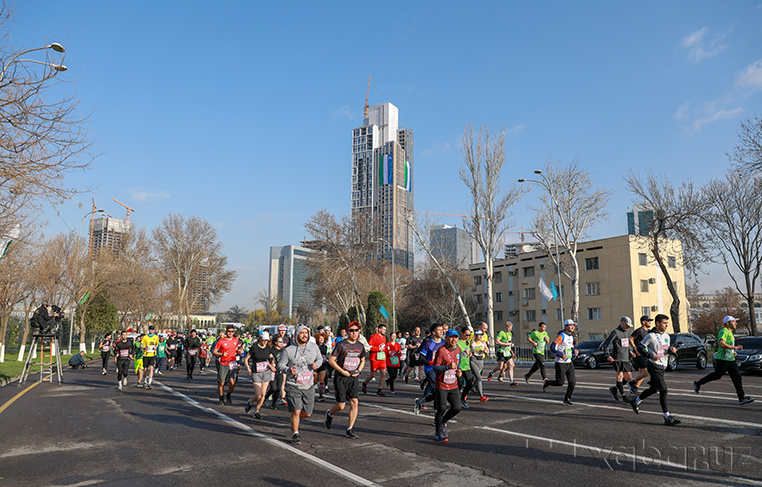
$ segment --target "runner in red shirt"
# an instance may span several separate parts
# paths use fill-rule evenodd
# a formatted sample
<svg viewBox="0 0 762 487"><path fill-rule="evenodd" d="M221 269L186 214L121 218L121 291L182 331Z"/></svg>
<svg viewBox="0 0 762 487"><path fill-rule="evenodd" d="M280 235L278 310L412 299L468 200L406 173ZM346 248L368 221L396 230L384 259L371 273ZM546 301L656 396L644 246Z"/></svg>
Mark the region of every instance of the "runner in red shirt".
<svg viewBox="0 0 762 487"><path fill-rule="evenodd" d="M236 355L241 352L241 343L235 335L235 328L231 326L226 328L225 337L218 340L212 350L212 354L219 358L218 376L217 381L218 381L219 403L230 405L232 404L231 394L235 388L235 383L239 367ZM223 395L226 380L229 382L227 395Z"/></svg>
<svg viewBox="0 0 762 487"><path fill-rule="evenodd" d="M434 401L436 411L435 420L436 431L435 436L436 441L448 442L448 433L446 427L446 423L461 411L461 399L458 387L458 379L462 373L459 367L460 355L460 349L457 344L459 336L457 330L448 330L445 336L445 344L437 350L433 365L433 370L436 375ZM451 408L445 412L448 402Z"/></svg>
<svg viewBox="0 0 762 487"><path fill-rule="evenodd" d="M386 361L388 376L386 383L389 387L389 391L394 395L394 382L400 370L402 358L401 357L402 352L401 345L396 340L393 333L390 340L386 345Z"/></svg>
<svg viewBox="0 0 762 487"><path fill-rule="evenodd" d="M363 381L362 388L362 393L367 394L367 385L375 376L379 371L379 383L377 395L383 396L382 387L385 381L386 363L386 325L382 324L377 327L377 332L367 341L371 348L370 355L370 365L371 363L370 375Z"/></svg>

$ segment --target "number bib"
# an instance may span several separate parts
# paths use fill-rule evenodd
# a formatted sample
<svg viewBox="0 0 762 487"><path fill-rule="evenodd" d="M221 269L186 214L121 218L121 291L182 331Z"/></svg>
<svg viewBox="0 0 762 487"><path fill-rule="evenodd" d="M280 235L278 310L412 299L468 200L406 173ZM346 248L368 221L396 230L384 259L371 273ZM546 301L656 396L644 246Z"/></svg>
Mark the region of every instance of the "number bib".
<svg viewBox="0 0 762 487"><path fill-rule="evenodd" d="M667 356L667 351L670 345L666 344L660 344L657 350L657 355L659 358L663 358Z"/></svg>
<svg viewBox="0 0 762 487"><path fill-rule="evenodd" d="M257 373L265 372L269 369L267 361L263 361L261 362L257 362L255 365L255 369Z"/></svg>
<svg viewBox="0 0 762 487"><path fill-rule="evenodd" d="M123 358L128 358L129 356L129 350L125 349L121 349L123 350L119 350L120 357Z"/></svg>
<svg viewBox="0 0 762 487"><path fill-rule="evenodd" d="M110 346L106 345L105 344L102 348L103 351L108 351L110 350Z"/></svg>
<svg viewBox="0 0 762 487"><path fill-rule="evenodd" d="M359 357L350 357L346 356L344 360L344 364L342 368L351 373L355 372L359 365L360 361Z"/></svg>
<svg viewBox="0 0 762 487"><path fill-rule="evenodd" d="M238 363L235 361L230 361L228 367L229 365L230 370L236 370L238 367Z"/></svg>
<svg viewBox="0 0 762 487"><path fill-rule="evenodd" d="M313 380L313 373L308 370L307 371L299 372L296 377L297 384L305 386L312 384Z"/></svg>
<svg viewBox="0 0 762 487"><path fill-rule="evenodd" d="M442 383L447 384L453 384L455 383L457 379L456 374L456 370L454 369L449 369L444 372Z"/></svg>
<svg viewBox="0 0 762 487"><path fill-rule="evenodd" d="M627 338L621 338L620 340L620 344L622 348L628 348L629 346L629 339Z"/></svg>
<svg viewBox="0 0 762 487"><path fill-rule="evenodd" d="M384 351L378 351L376 355L376 359L377 361L381 361L386 359L386 355Z"/></svg>
<svg viewBox="0 0 762 487"><path fill-rule="evenodd" d="M197 351L197 349L189 349L188 351L189 355L193 356L196 355Z"/></svg>
<svg viewBox="0 0 762 487"><path fill-rule="evenodd" d="M395 356L391 356L393 357L390 357L390 364L394 366L400 365L399 364L399 357Z"/></svg>

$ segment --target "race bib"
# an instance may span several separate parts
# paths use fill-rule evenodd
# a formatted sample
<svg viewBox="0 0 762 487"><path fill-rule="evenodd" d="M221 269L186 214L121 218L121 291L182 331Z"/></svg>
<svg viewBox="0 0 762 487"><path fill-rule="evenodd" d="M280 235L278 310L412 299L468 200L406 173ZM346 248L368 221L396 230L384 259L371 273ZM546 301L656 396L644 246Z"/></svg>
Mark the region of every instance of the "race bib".
<svg viewBox="0 0 762 487"><path fill-rule="evenodd" d="M271 377L270 381L274 381L275 379L275 372L272 372L271 370Z"/></svg>
<svg viewBox="0 0 762 487"><path fill-rule="evenodd" d="M230 363L229 361L229 366L230 370L236 370L238 367L238 363L235 361L231 361Z"/></svg>
<svg viewBox="0 0 762 487"><path fill-rule="evenodd" d="M307 371L299 372L296 377L297 384L305 386L312 384L313 380L313 373L308 370Z"/></svg>
<svg viewBox="0 0 762 487"><path fill-rule="evenodd" d="M152 345L148 345L146 348L146 352L151 353L155 351L156 347Z"/></svg>
<svg viewBox="0 0 762 487"><path fill-rule="evenodd" d="M255 369L257 373L265 372L269 369L268 365L269 365L267 361L262 361L264 362L257 362L255 365Z"/></svg>
<svg viewBox="0 0 762 487"><path fill-rule="evenodd" d="M390 364L394 366L399 365L399 357L395 356L391 356L393 357L390 357Z"/></svg>
<svg viewBox="0 0 762 487"><path fill-rule="evenodd" d="M350 373L356 371L356 370L359 366L360 359L357 357L345 357L344 364L343 368Z"/></svg>
<svg viewBox="0 0 762 487"><path fill-rule="evenodd" d="M668 344L660 344L658 347L657 351L657 355L659 358L663 358L667 356Z"/></svg>
<svg viewBox="0 0 762 487"><path fill-rule="evenodd" d="M189 349L188 351L189 355L193 356L196 355L197 351L197 349Z"/></svg>
<svg viewBox="0 0 762 487"><path fill-rule="evenodd" d="M567 358L572 356L573 353L572 348L566 348L564 352L564 353L567 357Z"/></svg>
<svg viewBox="0 0 762 487"><path fill-rule="evenodd" d="M110 346L106 345L105 344L102 348L103 351L108 351L110 350Z"/></svg>
<svg viewBox="0 0 762 487"><path fill-rule="evenodd" d="M176 345L171 345L170 344L169 349L173 350L176 349Z"/></svg>
<svg viewBox="0 0 762 487"><path fill-rule="evenodd" d="M456 374L456 369L449 369L444 372L443 379L443 383L446 384L453 384L455 383L457 379Z"/></svg>
<svg viewBox="0 0 762 487"><path fill-rule="evenodd" d="M620 341L621 347L624 348L628 348L629 346L629 339L627 338L621 338Z"/></svg>
<svg viewBox="0 0 762 487"><path fill-rule="evenodd" d="M129 350L125 349L121 349L123 350L119 350L119 353L121 358L125 358L129 357Z"/></svg>
<svg viewBox="0 0 762 487"><path fill-rule="evenodd" d="M377 361L381 361L386 359L386 355L384 351L378 351L376 355L376 359Z"/></svg>

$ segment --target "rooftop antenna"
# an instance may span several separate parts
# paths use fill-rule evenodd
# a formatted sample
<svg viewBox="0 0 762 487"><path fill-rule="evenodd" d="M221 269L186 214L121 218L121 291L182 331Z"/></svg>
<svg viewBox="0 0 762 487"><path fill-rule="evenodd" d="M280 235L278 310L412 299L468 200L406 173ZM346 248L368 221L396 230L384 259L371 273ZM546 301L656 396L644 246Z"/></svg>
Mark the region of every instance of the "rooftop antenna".
<svg viewBox="0 0 762 487"><path fill-rule="evenodd" d="M366 99L364 109L364 118L368 118L368 112L369 104L368 106L369 92L371 79L371 75L369 75L368 87L367 88Z"/></svg>

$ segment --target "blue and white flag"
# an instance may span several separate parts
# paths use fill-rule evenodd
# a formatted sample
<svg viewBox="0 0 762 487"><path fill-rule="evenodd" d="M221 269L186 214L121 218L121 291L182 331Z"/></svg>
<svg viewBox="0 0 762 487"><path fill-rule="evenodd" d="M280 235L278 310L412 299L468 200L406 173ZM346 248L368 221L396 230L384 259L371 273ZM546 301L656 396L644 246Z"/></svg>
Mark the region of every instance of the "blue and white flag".
<svg viewBox="0 0 762 487"><path fill-rule="evenodd" d="M380 312L385 319L387 319L391 316L382 304L379 309Z"/></svg>
<svg viewBox="0 0 762 487"><path fill-rule="evenodd" d="M551 281L551 290L553 298L554 301L558 299L559 294L558 290L555 285L553 281Z"/></svg>
<svg viewBox="0 0 762 487"><path fill-rule="evenodd" d="M541 279L539 281L539 288L542 295L547 301L554 300L554 294L544 281L545 280Z"/></svg>

